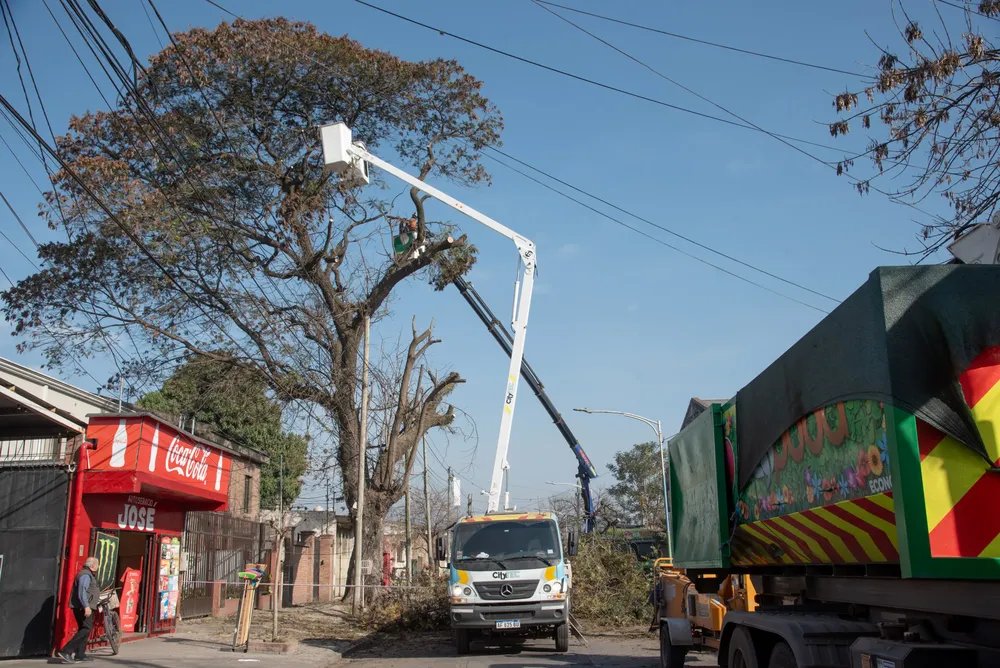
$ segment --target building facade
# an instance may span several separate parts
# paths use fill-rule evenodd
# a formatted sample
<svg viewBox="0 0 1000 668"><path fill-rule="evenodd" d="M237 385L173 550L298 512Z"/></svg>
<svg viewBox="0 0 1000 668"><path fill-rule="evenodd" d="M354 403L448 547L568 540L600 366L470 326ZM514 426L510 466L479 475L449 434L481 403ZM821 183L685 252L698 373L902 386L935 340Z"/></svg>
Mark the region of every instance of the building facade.
<svg viewBox="0 0 1000 668"><path fill-rule="evenodd" d="M129 639L172 631L178 617L188 555L185 546L185 528L190 515L225 513L233 504L241 516L256 516L259 504L259 468L264 456L190 433L156 415L141 412L129 405L85 391L12 362L0 358L0 602L0 658L47 654L76 631L67 603L73 580L88 555L101 559L98 577L102 587L119 589L120 611Z"/></svg>

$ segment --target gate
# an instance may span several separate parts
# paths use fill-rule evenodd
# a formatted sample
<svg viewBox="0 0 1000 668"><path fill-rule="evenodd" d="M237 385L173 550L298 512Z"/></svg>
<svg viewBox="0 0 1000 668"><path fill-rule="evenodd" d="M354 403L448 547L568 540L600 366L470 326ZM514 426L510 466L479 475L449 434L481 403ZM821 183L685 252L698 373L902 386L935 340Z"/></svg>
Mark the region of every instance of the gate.
<svg viewBox="0 0 1000 668"><path fill-rule="evenodd" d="M249 563L263 563L262 524L255 522L219 513L196 512L187 514L185 532L185 550L188 555L186 577L182 584L180 607L181 618L211 616L213 605L211 591L213 582L225 582L222 597L238 597L242 587L236 575ZM216 603L223 604L224 600Z"/></svg>
<svg viewBox="0 0 1000 668"><path fill-rule="evenodd" d="M54 621L69 488L69 477L65 468L22 468L0 469L0 657L47 655L52 646Z"/></svg>

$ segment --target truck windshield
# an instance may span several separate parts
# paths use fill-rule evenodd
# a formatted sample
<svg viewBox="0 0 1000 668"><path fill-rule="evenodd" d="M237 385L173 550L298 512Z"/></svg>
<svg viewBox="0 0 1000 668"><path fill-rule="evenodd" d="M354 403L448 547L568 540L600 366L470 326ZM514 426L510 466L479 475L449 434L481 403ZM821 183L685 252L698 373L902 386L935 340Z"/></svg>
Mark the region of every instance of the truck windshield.
<svg viewBox="0 0 1000 668"><path fill-rule="evenodd" d="M455 532L453 561L457 568L464 570L485 570L535 568L554 565L562 556L555 523L550 520L535 521L525 520L506 520L500 521L459 524Z"/></svg>

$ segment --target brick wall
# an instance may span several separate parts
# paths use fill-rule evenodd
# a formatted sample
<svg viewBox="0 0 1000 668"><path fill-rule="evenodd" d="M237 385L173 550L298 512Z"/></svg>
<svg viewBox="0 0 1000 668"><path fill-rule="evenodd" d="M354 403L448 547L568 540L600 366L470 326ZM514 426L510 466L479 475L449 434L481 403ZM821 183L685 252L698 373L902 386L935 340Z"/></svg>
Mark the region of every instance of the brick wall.
<svg viewBox="0 0 1000 668"><path fill-rule="evenodd" d="M235 516L260 521L260 467L255 463L243 460L238 460L234 458L232 462L229 491L229 513ZM250 480L249 499L246 494L246 482L249 475Z"/></svg>

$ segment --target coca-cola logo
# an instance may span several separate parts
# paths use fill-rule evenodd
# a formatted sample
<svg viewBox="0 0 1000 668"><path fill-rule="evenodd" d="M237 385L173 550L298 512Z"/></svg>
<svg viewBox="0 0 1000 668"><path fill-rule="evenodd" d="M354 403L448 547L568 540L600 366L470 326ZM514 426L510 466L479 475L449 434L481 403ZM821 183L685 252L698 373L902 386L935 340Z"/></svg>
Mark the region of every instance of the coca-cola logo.
<svg viewBox="0 0 1000 668"><path fill-rule="evenodd" d="M165 467L167 471L177 473L188 479L204 483L207 477L209 466L208 461L211 454L210 450L197 444L186 445L178 438L174 438L171 443L167 452Z"/></svg>

